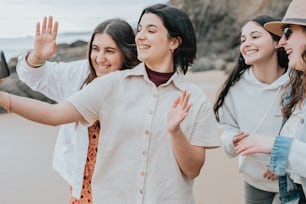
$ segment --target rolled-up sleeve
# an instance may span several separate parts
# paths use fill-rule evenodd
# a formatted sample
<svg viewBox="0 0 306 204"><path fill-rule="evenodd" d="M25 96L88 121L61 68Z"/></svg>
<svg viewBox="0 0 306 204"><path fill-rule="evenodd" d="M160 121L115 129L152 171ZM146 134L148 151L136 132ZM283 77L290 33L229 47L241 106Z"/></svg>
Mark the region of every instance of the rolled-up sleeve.
<svg viewBox="0 0 306 204"><path fill-rule="evenodd" d="M270 170L274 173L278 175L284 175L286 174L286 170L289 152L293 141L293 137L277 136L274 143L271 155L270 164Z"/></svg>

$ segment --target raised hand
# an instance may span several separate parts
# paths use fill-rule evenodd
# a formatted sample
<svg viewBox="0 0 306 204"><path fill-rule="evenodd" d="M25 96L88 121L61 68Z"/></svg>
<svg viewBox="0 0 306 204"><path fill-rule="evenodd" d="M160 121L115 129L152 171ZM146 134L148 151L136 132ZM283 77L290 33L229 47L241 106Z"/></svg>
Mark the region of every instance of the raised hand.
<svg viewBox="0 0 306 204"><path fill-rule="evenodd" d="M188 93L185 91L183 91L181 96L177 97L174 102L169 112L168 113L167 120L168 130L171 134L171 132L175 132L180 129L180 124L185 118L186 117L191 106L189 103L190 94L186 94Z"/></svg>
<svg viewBox="0 0 306 204"><path fill-rule="evenodd" d="M45 16L42 23L42 26L40 26L40 22L37 22L36 27L36 32L34 44L34 49L33 54L34 54L36 58L41 59L41 61L45 60L51 57L56 51L56 40L58 29L58 23L56 20L53 24L53 18L54 17L50 16L48 18Z"/></svg>

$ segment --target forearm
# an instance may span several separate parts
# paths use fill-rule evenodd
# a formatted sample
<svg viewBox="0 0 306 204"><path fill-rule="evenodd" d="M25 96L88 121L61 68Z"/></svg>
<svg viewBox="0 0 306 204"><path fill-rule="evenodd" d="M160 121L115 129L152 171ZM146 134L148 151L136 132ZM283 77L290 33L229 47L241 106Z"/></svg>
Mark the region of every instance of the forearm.
<svg viewBox="0 0 306 204"><path fill-rule="evenodd" d="M201 147L192 146L185 136L181 129L179 128L180 129L175 132L171 133L172 141L173 148L176 159L177 162L181 170L185 176L191 179L192 179L198 176L205 161L205 148Z"/></svg>
<svg viewBox="0 0 306 204"><path fill-rule="evenodd" d="M37 100L32 99L9 94L5 92L0 92L0 106L4 107L7 111L11 111L23 117L36 122L49 125L57 125L67 123L75 122L82 119L80 115L76 110L69 102L65 102L60 104L51 104Z"/></svg>

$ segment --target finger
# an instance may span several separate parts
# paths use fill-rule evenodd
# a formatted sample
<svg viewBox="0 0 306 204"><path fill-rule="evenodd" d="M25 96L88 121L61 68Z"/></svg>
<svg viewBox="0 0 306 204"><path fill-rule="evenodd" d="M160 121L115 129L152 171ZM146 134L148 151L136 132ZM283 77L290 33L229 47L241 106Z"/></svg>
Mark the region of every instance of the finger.
<svg viewBox="0 0 306 204"><path fill-rule="evenodd" d="M48 34L51 34L52 30L53 21L53 17L51 16L49 16L47 24L47 30Z"/></svg>
<svg viewBox="0 0 306 204"><path fill-rule="evenodd" d="M55 21L53 29L52 36L55 40L56 39L58 31L58 23L59 25L58 21Z"/></svg>
<svg viewBox="0 0 306 204"><path fill-rule="evenodd" d="M181 123L186 117L188 113L187 112L183 112L185 113L182 113L179 119L179 123Z"/></svg>
<svg viewBox="0 0 306 204"><path fill-rule="evenodd" d="M176 108L180 101L180 97L177 97L173 103L173 104L172 108Z"/></svg>
<svg viewBox="0 0 306 204"><path fill-rule="evenodd" d="M190 99L190 94L186 92L183 99L182 100L181 106L184 111L186 111L184 110L188 107L189 97Z"/></svg>
<svg viewBox="0 0 306 204"><path fill-rule="evenodd" d="M37 38L40 34L40 22L37 22L36 27L36 36Z"/></svg>
<svg viewBox="0 0 306 204"><path fill-rule="evenodd" d="M46 15L43 19L42 29L41 33L43 34L46 33L46 26L47 22L47 18Z"/></svg>
<svg viewBox="0 0 306 204"><path fill-rule="evenodd" d="M273 175L271 179L274 180L272 181L278 180L278 176L277 175Z"/></svg>
<svg viewBox="0 0 306 204"><path fill-rule="evenodd" d="M188 113L192 105L190 104L189 103L185 110L186 113Z"/></svg>
<svg viewBox="0 0 306 204"><path fill-rule="evenodd" d="M237 144L242 140L248 136L249 135L247 135L243 133L242 133L238 135L233 138L233 143L236 143Z"/></svg>
<svg viewBox="0 0 306 204"><path fill-rule="evenodd" d="M180 102L181 106L184 100L186 95L186 91L184 90L181 95Z"/></svg>

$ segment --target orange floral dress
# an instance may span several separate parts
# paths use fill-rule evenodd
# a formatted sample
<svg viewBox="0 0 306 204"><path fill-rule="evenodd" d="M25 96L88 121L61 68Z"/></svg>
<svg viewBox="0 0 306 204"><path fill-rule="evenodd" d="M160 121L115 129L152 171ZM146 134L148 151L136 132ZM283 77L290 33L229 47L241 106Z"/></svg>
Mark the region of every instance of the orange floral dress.
<svg viewBox="0 0 306 204"><path fill-rule="evenodd" d="M96 160L96 154L97 156L99 137L100 125L99 121L96 121L94 125L90 126L88 129L88 133L89 141L87 157L84 173L82 190L80 199L77 199L73 197L71 193L72 192L72 188L70 185L70 204L92 204L92 197L91 182L95 166Z"/></svg>

